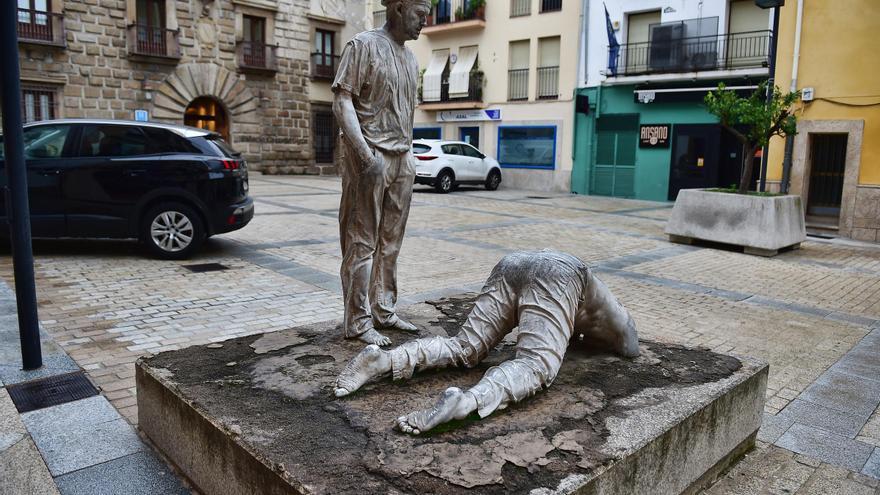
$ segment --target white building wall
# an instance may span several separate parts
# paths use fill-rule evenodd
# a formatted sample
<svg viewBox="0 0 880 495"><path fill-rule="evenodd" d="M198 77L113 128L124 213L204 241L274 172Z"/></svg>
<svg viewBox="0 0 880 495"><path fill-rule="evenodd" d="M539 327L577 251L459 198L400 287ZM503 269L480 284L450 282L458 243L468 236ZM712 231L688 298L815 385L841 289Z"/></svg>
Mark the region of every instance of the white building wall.
<svg viewBox="0 0 880 495"><path fill-rule="evenodd" d="M617 42L623 44L627 38L627 18L628 14L661 10L661 23L700 18L719 17L718 34L726 33L729 20L730 0L619 0L603 2L599 0L582 0L587 10L588 25L582 35L582 43L586 43L586 56L580 58L578 71L580 88L600 85L606 79L605 74L608 61L608 41L605 10L606 5L611 20L615 25ZM772 13L767 26L768 30L772 28Z"/></svg>

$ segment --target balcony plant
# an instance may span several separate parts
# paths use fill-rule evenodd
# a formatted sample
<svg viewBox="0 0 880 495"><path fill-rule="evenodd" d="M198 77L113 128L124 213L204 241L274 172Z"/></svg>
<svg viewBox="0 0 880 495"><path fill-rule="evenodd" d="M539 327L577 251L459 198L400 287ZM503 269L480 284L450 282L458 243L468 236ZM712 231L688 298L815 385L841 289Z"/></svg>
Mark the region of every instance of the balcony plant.
<svg viewBox="0 0 880 495"><path fill-rule="evenodd" d="M771 98L766 98L767 85L763 82L750 97L740 97L720 83L716 90L707 94L704 101L709 112L717 117L721 126L737 138L741 144L743 152L740 182L736 188L708 190L686 189L679 192L666 231L672 241L688 243L698 239L742 246L746 253L770 256L777 254L782 249L798 246L805 238L804 212L801 197L794 195L769 195L749 192L755 152L767 144L773 136L785 137L796 133L796 119L792 108L799 97L798 91L784 94L774 86Z"/></svg>

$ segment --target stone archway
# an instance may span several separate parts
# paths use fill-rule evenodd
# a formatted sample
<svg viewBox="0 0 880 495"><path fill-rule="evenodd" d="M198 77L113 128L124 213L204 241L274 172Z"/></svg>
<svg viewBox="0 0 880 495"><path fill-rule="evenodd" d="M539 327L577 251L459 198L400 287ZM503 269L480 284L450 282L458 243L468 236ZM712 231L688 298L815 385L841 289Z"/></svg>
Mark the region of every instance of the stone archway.
<svg viewBox="0 0 880 495"><path fill-rule="evenodd" d="M226 110L220 101L213 97L209 96L200 96L191 102L187 107L184 114L184 124L188 126L201 128L216 132L222 136L228 142L230 138L229 120Z"/></svg>
<svg viewBox="0 0 880 495"><path fill-rule="evenodd" d="M259 124L258 113L259 101L248 87L240 80L236 74L214 63L192 63L179 66L165 81L155 94L153 102L153 118L166 121L183 122L186 109L195 100L201 97L210 97L219 101L227 111L230 125L230 137L234 138L236 127L243 124Z"/></svg>

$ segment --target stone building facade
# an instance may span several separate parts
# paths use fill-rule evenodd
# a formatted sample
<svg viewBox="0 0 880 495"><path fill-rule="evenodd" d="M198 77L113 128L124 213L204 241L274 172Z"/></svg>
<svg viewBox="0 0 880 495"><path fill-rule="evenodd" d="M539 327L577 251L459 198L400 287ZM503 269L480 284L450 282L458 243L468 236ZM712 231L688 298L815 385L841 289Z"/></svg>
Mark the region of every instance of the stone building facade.
<svg viewBox="0 0 880 495"><path fill-rule="evenodd" d="M23 108L25 119L78 118L144 119L209 128L223 134L234 148L242 152L253 168L268 173L328 173L314 164L309 91L311 47L308 0L19 0L18 26Z"/></svg>

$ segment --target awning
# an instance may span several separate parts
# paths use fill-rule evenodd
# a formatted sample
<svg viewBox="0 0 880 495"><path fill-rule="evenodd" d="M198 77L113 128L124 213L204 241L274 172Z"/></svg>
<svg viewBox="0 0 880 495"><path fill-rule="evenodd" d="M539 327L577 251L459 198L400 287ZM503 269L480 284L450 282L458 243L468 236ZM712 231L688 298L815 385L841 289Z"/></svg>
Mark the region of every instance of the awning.
<svg viewBox="0 0 880 495"><path fill-rule="evenodd" d="M468 96L469 91L470 73L477 59L478 49L477 45L469 47L463 47L459 49L458 58L450 73L449 80L449 98L464 97Z"/></svg>
<svg viewBox="0 0 880 495"><path fill-rule="evenodd" d="M441 100L441 91L442 77L446 67L449 56L449 50L442 50L434 51L428 66L423 74L422 89L422 100L426 102L435 102Z"/></svg>

